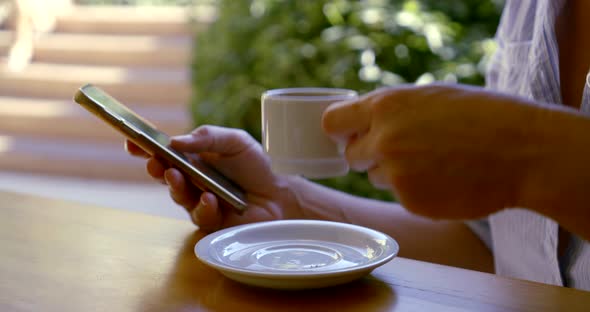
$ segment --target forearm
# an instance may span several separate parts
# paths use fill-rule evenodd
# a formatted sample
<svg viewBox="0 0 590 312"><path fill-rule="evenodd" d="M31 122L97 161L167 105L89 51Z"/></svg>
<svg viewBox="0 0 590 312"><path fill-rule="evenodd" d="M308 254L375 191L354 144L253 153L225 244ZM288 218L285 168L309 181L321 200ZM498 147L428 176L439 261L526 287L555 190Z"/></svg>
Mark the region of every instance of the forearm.
<svg viewBox="0 0 590 312"><path fill-rule="evenodd" d="M536 115L535 121L536 134L532 141L538 144L537 151L531 161L522 191L520 206L534 210L555 220L563 227L585 239L590 241L590 119L572 110L562 109L555 110L545 107L539 109Z"/></svg>
<svg viewBox="0 0 590 312"><path fill-rule="evenodd" d="M398 204L379 201L357 197L324 187L301 178L289 177L289 184L295 195L302 211L307 218L351 223L375 229L388 234L395 238L401 246L400 251L400 256L426 261L489 272L493 270L491 253L464 223L451 221L435 221L411 214Z"/></svg>

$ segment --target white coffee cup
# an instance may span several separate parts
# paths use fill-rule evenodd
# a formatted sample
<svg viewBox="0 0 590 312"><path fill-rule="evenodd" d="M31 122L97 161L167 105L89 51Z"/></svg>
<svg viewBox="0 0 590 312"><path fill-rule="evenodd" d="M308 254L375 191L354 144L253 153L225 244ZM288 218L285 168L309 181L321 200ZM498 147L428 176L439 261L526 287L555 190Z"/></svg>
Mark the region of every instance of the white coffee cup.
<svg viewBox="0 0 590 312"><path fill-rule="evenodd" d="M321 125L321 119L324 111L331 103L358 98L358 93L352 90L329 88L286 88L266 91L262 96L262 142L266 153L271 157L271 169L278 174L301 175L310 178L325 178L346 175L349 169L348 165L343 155L343 149L324 134Z"/></svg>

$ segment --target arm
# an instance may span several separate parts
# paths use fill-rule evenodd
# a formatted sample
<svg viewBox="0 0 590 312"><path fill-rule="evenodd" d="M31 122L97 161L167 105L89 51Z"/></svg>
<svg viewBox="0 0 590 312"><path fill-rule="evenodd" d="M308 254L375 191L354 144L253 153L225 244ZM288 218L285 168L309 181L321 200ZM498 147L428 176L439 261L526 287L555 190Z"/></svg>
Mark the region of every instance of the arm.
<svg viewBox="0 0 590 312"><path fill-rule="evenodd" d="M398 204L362 198L354 196L319 185L298 177L287 177L288 183L305 218L346 222L372 228L388 234L395 238L400 244L400 256L425 261L471 269L486 272L493 272L493 261L491 253L485 246L462 221L437 221L411 214Z"/></svg>
<svg viewBox="0 0 590 312"><path fill-rule="evenodd" d="M354 223L386 232L395 238L401 246L400 256L488 272L492 272L492 258L490 252L466 226L459 222L438 222L415 216L403 210L399 205L356 197L324 187L301 178L288 176L276 176L270 170L269 161L259 144L243 131L210 126L202 126L189 135L173 138L173 147L188 154L197 153L224 174L243 187L247 194L249 202L248 208L243 215L237 215L228 207L223 207L211 193L198 191L187 182L179 171L165 166L153 157L148 160L147 169L150 175L169 185L172 198L187 210L195 224L204 231L213 231L230 226L252 222L282 219L320 219ZM143 151L129 141L126 146L130 153L140 156L147 156Z"/></svg>
<svg viewBox="0 0 590 312"><path fill-rule="evenodd" d="M530 108L533 110L535 135L533 141L535 153L525 177L519 201L520 206L530 208L555 220L566 229L590 241L590 118L570 109L541 106Z"/></svg>
<svg viewBox="0 0 590 312"><path fill-rule="evenodd" d="M432 218L461 220L482 217L506 208L521 207L536 211L554 219L568 230L590 241L590 118L565 107L536 103L524 98L493 92L480 88L461 85L434 84L427 86L407 86L378 90L354 101L338 103L329 107L323 115L324 130L335 139L347 142L346 155L351 168L367 172L374 185L393 191L404 207L415 213Z"/></svg>

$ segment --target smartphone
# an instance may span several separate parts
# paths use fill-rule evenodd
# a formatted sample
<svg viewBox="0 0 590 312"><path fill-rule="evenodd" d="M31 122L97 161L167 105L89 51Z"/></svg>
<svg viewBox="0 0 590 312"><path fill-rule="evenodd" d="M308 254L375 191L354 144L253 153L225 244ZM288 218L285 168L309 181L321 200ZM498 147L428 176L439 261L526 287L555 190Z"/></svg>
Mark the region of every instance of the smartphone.
<svg viewBox="0 0 590 312"><path fill-rule="evenodd" d="M149 122L115 99L99 88L89 84L79 88L74 97L74 101L113 127L124 135L131 141L150 154L164 160L170 166L178 169L198 187L202 190L214 193L218 198L231 206L239 213L243 213L247 205L244 192L230 180L202 161L197 158L189 160L185 155L171 148L169 136L157 129Z"/></svg>

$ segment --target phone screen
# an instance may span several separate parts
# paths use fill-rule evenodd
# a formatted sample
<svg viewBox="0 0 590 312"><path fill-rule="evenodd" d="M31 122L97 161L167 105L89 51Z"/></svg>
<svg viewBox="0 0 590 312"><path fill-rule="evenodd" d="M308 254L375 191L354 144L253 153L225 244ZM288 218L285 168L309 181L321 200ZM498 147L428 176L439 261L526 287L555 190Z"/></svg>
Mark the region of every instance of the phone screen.
<svg viewBox="0 0 590 312"><path fill-rule="evenodd" d="M77 94L75 100L83 106L98 115L107 114L111 117L108 121L117 120L118 125L114 125L110 122L114 127L121 131L124 130L120 127L126 127L128 131L132 131L133 133L152 141L151 143L157 147L157 151L152 151L157 156L164 156L163 159L174 162L171 165L176 167L188 175L195 184L200 187L213 192L241 212L246 208L245 196L242 190L220 173L206 164L197 157L193 157L189 160L185 155L169 147L170 141L170 137L166 134L160 131L150 123L135 113L127 107L100 89L91 85L87 85L79 89L79 94ZM172 154L173 158L162 155L158 151L166 153ZM92 109L97 107L88 107L89 104L96 105L102 112ZM137 138L129 137L132 141L141 146L141 142L136 142Z"/></svg>

